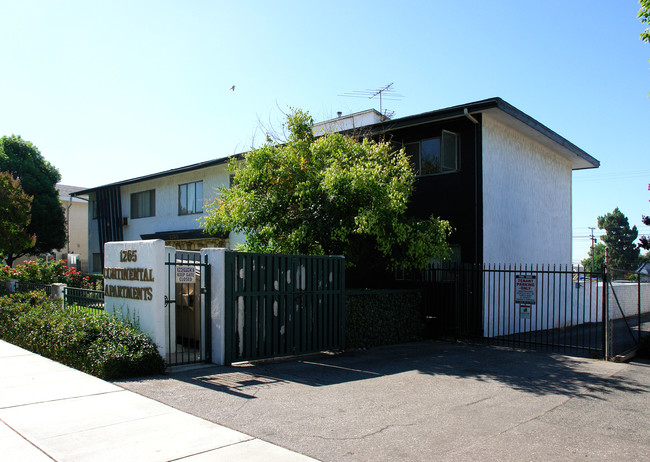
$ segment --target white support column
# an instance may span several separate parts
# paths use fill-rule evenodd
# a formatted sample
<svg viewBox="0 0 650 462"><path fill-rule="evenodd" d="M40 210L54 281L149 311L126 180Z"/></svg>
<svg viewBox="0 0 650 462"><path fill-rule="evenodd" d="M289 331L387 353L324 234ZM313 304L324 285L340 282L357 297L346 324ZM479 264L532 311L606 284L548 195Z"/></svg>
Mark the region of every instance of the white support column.
<svg viewBox="0 0 650 462"><path fill-rule="evenodd" d="M61 283L53 283L52 285L51 283L52 291L52 297L55 299L60 301L62 307L65 306L65 289L68 285Z"/></svg>
<svg viewBox="0 0 650 462"><path fill-rule="evenodd" d="M218 248L207 248L201 250L201 259L204 260L205 255L207 255L211 273L210 303L211 309L211 346L212 350L211 355L213 363L222 365L225 364L225 282L225 253L228 249Z"/></svg>

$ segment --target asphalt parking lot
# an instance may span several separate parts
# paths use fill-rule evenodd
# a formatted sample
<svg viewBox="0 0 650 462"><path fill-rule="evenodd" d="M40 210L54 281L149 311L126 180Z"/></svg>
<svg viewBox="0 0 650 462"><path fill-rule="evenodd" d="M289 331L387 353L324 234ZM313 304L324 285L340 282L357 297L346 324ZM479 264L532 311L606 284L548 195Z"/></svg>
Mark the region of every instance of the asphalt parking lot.
<svg viewBox="0 0 650 462"><path fill-rule="evenodd" d="M501 460L647 460L650 445L650 362L616 363L558 355L509 350L496 347L427 341L333 355L322 355L290 360L227 367L210 365L162 376L116 383L123 387L197 416L323 461L410 460L416 461Z"/></svg>

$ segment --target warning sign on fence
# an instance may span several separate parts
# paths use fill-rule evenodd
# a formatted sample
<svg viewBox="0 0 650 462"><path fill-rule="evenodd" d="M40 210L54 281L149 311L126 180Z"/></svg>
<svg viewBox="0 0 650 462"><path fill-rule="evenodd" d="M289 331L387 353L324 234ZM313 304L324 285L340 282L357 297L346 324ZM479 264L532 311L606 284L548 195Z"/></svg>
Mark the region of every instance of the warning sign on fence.
<svg viewBox="0 0 650 462"><path fill-rule="evenodd" d="M191 266L176 266L176 283L188 283L192 284L196 282L195 267Z"/></svg>
<svg viewBox="0 0 650 462"><path fill-rule="evenodd" d="M515 275L515 303L531 305L536 304L536 275Z"/></svg>

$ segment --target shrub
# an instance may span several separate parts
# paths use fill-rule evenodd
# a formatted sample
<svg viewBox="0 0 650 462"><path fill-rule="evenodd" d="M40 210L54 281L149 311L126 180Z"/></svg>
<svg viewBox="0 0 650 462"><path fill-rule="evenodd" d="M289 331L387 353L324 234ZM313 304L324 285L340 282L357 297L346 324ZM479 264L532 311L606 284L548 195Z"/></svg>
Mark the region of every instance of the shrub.
<svg viewBox="0 0 650 462"><path fill-rule="evenodd" d="M56 303L39 292L33 292L0 297L0 338L17 345L67 365L107 380L164 373L164 362L152 340L129 324L103 313L90 313L83 311L64 310Z"/></svg>
<svg viewBox="0 0 650 462"><path fill-rule="evenodd" d="M39 259L27 261L12 268L6 265L0 269L0 280L12 279L16 279L20 282L26 282L42 284L63 283L71 287L101 290L103 278L100 276L83 274L74 268L67 266L63 260L57 261L52 260L48 261Z"/></svg>
<svg viewBox="0 0 650 462"><path fill-rule="evenodd" d="M414 341L422 338L423 326L421 314L421 295L415 291L380 291L372 290L368 291L349 292L346 296L346 346L352 348L369 347Z"/></svg>

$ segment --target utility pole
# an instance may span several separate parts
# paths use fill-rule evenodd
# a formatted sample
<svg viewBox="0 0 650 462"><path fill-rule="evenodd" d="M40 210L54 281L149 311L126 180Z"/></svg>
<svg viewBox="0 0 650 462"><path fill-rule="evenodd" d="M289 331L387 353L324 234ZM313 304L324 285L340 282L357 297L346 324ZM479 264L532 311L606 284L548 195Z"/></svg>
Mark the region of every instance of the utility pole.
<svg viewBox="0 0 650 462"><path fill-rule="evenodd" d="M591 231L591 242L592 262L592 266L591 271L594 272L595 270L595 260L594 247L596 240L595 236L594 238L594 233L595 227L588 227Z"/></svg>

